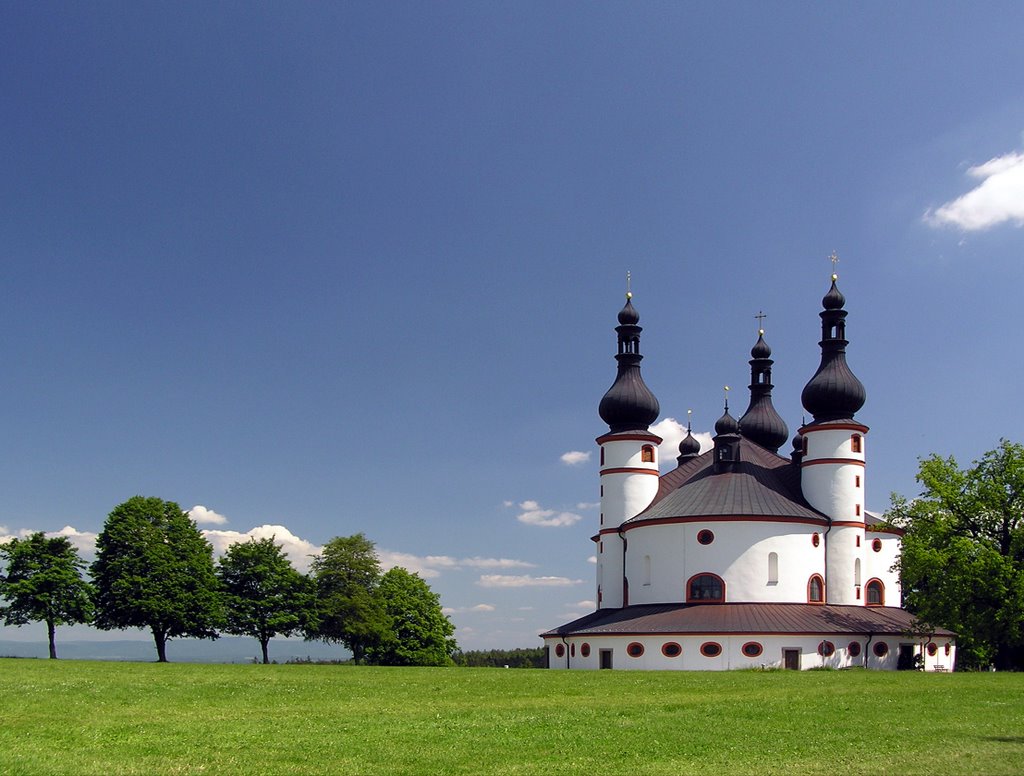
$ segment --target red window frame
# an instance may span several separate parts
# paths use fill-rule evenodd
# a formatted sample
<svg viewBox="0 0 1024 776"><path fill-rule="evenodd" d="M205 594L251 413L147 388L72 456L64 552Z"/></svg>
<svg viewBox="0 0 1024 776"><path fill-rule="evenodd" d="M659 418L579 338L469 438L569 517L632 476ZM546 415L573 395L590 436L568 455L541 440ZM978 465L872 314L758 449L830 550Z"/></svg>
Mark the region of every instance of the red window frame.
<svg viewBox="0 0 1024 776"><path fill-rule="evenodd" d="M872 578L865 584L865 605L870 607L873 606L885 606L885 587L883 582L877 578ZM872 590L873 586L877 591L878 601L872 601Z"/></svg>
<svg viewBox="0 0 1024 776"><path fill-rule="evenodd" d="M686 599L687 603L698 603L702 602L721 603L726 600L726 585L723 579L715 574L708 572L702 572L692 576L687 580L686 587ZM692 584L701 577L709 577L717 580L721 590L721 595L719 598L693 597L691 591Z"/></svg>
<svg viewBox="0 0 1024 776"><path fill-rule="evenodd" d="M807 602L813 604L824 604L826 599L825 582L821 575L817 574L812 574L809 578L807 584ZM816 580L820 590L820 594L819 598L815 599L812 596L812 585Z"/></svg>
<svg viewBox="0 0 1024 776"><path fill-rule="evenodd" d="M682 648L680 644L676 642L666 642L661 646L661 651L664 656L670 658L675 658L681 656L682 652Z"/></svg>
<svg viewBox="0 0 1024 776"><path fill-rule="evenodd" d="M703 656L710 658L719 657L723 651L720 643L712 641L701 643L700 652Z"/></svg>

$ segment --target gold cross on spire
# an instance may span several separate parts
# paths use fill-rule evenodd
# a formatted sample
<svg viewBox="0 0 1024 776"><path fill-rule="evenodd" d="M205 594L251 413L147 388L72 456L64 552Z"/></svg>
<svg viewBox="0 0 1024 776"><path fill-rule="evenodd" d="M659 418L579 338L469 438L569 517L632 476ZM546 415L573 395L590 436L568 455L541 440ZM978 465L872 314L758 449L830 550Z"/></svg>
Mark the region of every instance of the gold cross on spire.
<svg viewBox="0 0 1024 776"><path fill-rule="evenodd" d="M836 266L840 260L837 253L834 249L829 258L833 266L833 270L832 279L835 280L839 278L836 272Z"/></svg>
<svg viewBox="0 0 1024 776"><path fill-rule="evenodd" d="M768 316L761 311L759 313L753 317L759 321L758 327L759 329L759 335L764 335L763 320Z"/></svg>
<svg viewBox="0 0 1024 776"><path fill-rule="evenodd" d="M632 296L631 289L631 273L627 269L626 278L626 283L627 287L626 298L630 300Z"/></svg>

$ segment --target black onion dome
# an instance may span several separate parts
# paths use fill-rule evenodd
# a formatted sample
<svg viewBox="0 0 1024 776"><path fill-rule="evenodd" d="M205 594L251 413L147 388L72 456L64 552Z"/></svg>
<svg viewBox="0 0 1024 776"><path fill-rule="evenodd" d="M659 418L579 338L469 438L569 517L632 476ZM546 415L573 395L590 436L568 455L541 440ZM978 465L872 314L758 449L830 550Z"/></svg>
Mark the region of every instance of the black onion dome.
<svg viewBox="0 0 1024 776"><path fill-rule="evenodd" d="M618 363L618 369L615 381L602 398L599 405L599 415L606 422L613 433L636 430L646 431L649 425L656 420L660 411L660 406L656 398L644 382L640 370L639 335L643 328L638 325L639 317L628 296L627 302L617 317L621 325L616 327L618 338L618 352L615 357Z"/></svg>
<svg viewBox="0 0 1024 776"><path fill-rule="evenodd" d="M845 319L848 313L842 306L846 300L838 290L833 276L832 288L823 300L824 310L819 314L822 320L821 361L816 372L804 387L801 397L803 407L812 414L815 422L854 418L855 414L867 400L864 386L851 370L846 361Z"/></svg>
<svg viewBox="0 0 1024 776"><path fill-rule="evenodd" d="M626 304L618 314L618 320L621 325L636 325L639 321L639 315L635 308L633 307L630 294L627 298Z"/></svg>
<svg viewBox="0 0 1024 776"><path fill-rule="evenodd" d="M798 432L792 439L792 447L794 452L798 452L802 453L803 449L804 442L804 438L802 434Z"/></svg>
<svg viewBox="0 0 1024 776"><path fill-rule="evenodd" d="M833 275L831 287L829 291L823 298L822 305L825 310L838 310L843 308L845 304L845 297L838 289L836 283L837 277Z"/></svg>
<svg viewBox="0 0 1024 776"><path fill-rule="evenodd" d="M730 415L727 404L724 413L715 423L715 431L717 435L735 434L739 432L739 423Z"/></svg>
<svg viewBox="0 0 1024 776"><path fill-rule="evenodd" d="M680 455L680 458L697 456L700 450L700 442L693 437L688 427L686 436L681 441L678 447Z"/></svg>
<svg viewBox="0 0 1024 776"><path fill-rule="evenodd" d="M751 357L755 359L765 359L770 357L772 352L770 348L765 341L763 335L763 330L759 334L759 339L751 351Z"/></svg>
<svg viewBox="0 0 1024 776"><path fill-rule="evenodd" d="M756 343L751 352L752 357L749 362L751 369L750 402L746 411L739 420L740 432L744 437L773 452L777 452L788 438L788 427L773 406L772 395L771 368L774 362L770 357L771 349L765 341L762 330Z"/></svg>

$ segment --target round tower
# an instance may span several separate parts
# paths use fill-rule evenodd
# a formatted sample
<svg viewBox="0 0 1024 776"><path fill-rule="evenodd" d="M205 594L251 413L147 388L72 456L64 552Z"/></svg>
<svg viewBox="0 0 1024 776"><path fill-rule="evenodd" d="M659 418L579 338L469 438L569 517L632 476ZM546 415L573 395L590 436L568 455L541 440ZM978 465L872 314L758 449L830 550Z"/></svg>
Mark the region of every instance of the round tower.
<svg viewBox="0 0 1024 776"><path fill-rule="evenodd" d="M639 339L640 335L639 316L631 301L632 294L627 292L627 302L618 315L617 337L618 351L615 357L618 365L615 381L605 394L599 405L599 415L609 427L609 432L597 438L600 449L600 495L601 511L597 558L597 608L615 608L628 605L628 584L624 575L625 540L619 531L621 523L637 514L650 504L657 492L659 481L658 446L663 440L649 431L649 425L656 420L660 410L658 401L643 381L640 370Z"/></svg>
<svg viewBox="0 0 1024 776"><path fill-rule="evenodd" d="M864 386L846 363L845 299L836 286L837 275L833 274L831 288L823 299L822 321L821 362L816 372L804 388L801 397L803 406L814 418L800 429L803 449L799 458L801 469L801 486L804 497L810 505L830 518L831 524L826 536L826 602L832 604L864 604L862 575L865 521L864 508L867 427L855 419L855 414L864 404L866 397Z"/></svg>

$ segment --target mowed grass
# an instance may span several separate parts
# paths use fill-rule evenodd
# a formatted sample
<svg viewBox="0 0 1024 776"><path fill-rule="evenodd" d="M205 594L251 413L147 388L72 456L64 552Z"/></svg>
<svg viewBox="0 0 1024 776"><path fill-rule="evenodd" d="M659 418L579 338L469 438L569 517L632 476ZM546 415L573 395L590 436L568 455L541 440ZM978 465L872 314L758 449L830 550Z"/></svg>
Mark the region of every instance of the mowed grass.
<svg viewBox="0 0 1024 776"><path fill-rule="evenodd" d="M850 671L689 673L604 671L584 672L484 669L413 669L301 665L216 665L117 663L4 659L0 661L0 772L7 774L290 774L487 774L698 774L711 773L772 774L1024 774L1024 674L933 674Z"/></svg>

